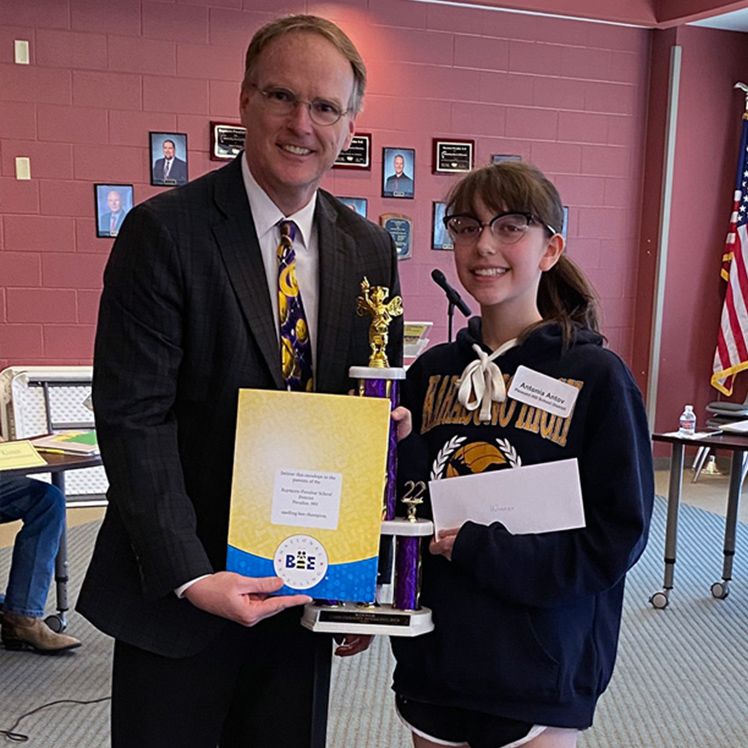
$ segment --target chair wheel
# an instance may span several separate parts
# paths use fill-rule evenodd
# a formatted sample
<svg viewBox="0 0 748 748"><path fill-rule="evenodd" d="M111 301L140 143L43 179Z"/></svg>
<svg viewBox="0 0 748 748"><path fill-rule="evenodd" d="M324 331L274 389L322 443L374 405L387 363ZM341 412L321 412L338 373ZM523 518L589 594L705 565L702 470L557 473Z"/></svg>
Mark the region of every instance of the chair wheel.
<svg viewBox="0 0 748 748"><path fill-rule="evenodd" d="M657 609L665 609L669 604L669 599L667 593L661 591L655 593L650 597L649 601L652 606Z"/></svg>
<svg viewBox="0 0 748 748"><path fill-rule="evenodd" d="M61 633L65 630L66 626L64 622L59 614L52 614L54 615L47 616L44 621L49 628L56 633Z"/></svg>
<svg viewBox="0 0 748 748"><path fill-rule="evenodd" d="M717 599L726 599L729 594L728 582L716 582L710 588L712 596Z"/></svg>

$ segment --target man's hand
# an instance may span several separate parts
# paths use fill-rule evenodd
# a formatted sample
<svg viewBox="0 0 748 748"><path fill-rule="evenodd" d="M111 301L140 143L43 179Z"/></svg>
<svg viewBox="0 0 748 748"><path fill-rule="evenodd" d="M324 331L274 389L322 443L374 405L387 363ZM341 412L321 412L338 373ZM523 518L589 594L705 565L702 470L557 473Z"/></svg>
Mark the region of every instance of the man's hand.
<svg viewBox="0 0 748 748"><path fill-rule="evenodd" d="M208 576L194 583L185 591L184 596L192 604L198 608L212 614L235 622L245 626L251 626L290 607L311 602L311 598L306 595L298 595L269 597L269 594L283 587L283 581L276 577L255 578L243 576L237 573L221 571Z"/></svg>
<svg viewBox="0 0 748 748"><path fill-rule="evenodd" d="M438 539L435 535L430 542L429 546L429 550L432 555L442 555L446 558L451 561L453 548L456 537L459 531L459 528L440 531Z"/></svg>
<svg viewBox="0 0 748 748"><path fill-rule="evenodd" d="M369 648L373 638L371 635L364 635L344 634L342 635L335 635L335 640L338 645L334 652L336 656L344 657L354 655L364 651Z"/></svg>

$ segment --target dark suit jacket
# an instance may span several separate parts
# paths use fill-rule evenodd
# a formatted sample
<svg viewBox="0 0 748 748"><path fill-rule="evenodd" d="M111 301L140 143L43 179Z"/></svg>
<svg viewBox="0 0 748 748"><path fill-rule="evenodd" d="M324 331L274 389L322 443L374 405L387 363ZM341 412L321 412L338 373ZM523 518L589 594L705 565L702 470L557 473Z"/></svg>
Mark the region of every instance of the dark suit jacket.
<svg viewBox="0 0 748 748"><path fill-rule="evenodd" d="M409 195L413 194L414 185L412 179L404 173L399 177L394 173L387 178L385 186L385 192Z"/></svg>
<svg viewBox="0 0 748 748"><path fill-rule="evenodd" d="M95 350L93 395L99 442L110 485L109 504L78 602L78 609L101 630L135 646L169 656L185 656L202 650L226 623L177 598L172 590L192 578L224 568L238 388L282 389L279 350L264 269L238 159L178 189L165 192L132 209L115 243L105 272ZM343 394L352 386L347 373L350 365L366 365L369 358L368 329L370 318L355 315L362 276L399 294L396 254L389 235L323 191L319 192L315 217L320 249L319 317L316 347L316 390ZM393 366L402 359L402 316L391 326L389 354Z"/></svg>
<svg viewBox="0 0 748 748"><path fill-rule="evenodd" d="M187 164L185 161L175 157L172 164L168 177L169 182L165 182L163 173L166 159L162 158L157 160L154 165L153 170L154 181L159 184L171 183L172 179L178 185L184 185L188 180L188 175Z"/></svg>
<svg viewBox="0 0 748 748"><path fill-rule="evenodd" d="M107 235L116 235L122 224L127 211L122 210L115 214L108 212L104 213L99 216L99 233ZM115 223L115 234L111 234L111 219L113 214L116 218Z"/></svg>

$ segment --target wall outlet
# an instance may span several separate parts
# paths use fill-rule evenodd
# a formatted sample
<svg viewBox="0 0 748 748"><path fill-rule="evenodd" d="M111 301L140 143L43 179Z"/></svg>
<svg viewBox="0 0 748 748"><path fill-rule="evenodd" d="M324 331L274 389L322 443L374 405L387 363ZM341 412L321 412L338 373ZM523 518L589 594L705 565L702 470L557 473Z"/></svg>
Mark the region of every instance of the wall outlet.
<svg viewBox="0 0 748 748"><path fill-rule="evenodd" d="M30 64L29 49L29 42L26 40L14 40L15 54L15 64Z"/></svg>
<svg viewBox="0 0 748 748"><path fill-rule="evenodd" d="M30 157L16 157L15 161L16 171L16 180L31 180L30 161Z"/></svg>

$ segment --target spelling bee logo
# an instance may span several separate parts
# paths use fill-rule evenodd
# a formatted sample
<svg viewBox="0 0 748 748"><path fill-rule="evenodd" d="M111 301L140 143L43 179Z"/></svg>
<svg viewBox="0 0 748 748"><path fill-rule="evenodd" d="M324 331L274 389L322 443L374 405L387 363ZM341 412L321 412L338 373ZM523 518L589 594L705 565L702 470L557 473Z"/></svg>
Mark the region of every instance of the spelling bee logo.
<svg viewBox="0 0 748 748"><path fill-rule="evenodd" d="M293 535L283 540L278 547L274 555L274 568L277 576L281 578L286 585L295 589L309 589L322 580L327 572L328 564L327 555L323 546L315 539L306 535Z"/></svg>

